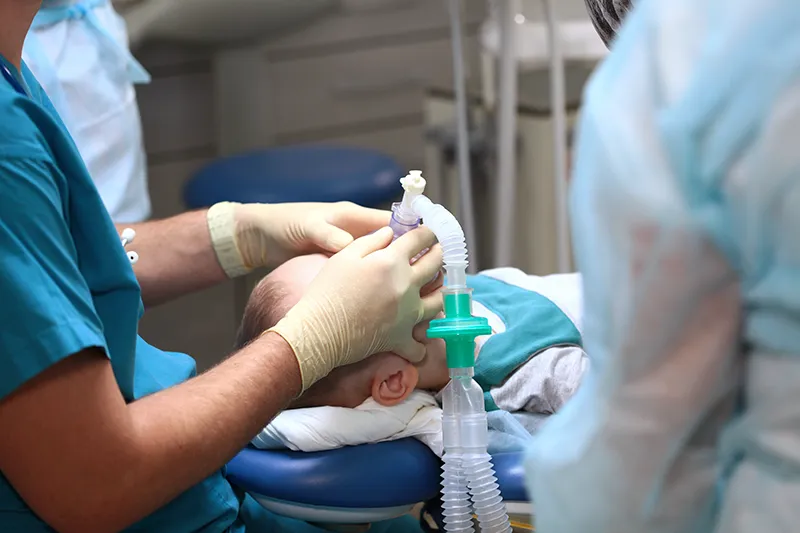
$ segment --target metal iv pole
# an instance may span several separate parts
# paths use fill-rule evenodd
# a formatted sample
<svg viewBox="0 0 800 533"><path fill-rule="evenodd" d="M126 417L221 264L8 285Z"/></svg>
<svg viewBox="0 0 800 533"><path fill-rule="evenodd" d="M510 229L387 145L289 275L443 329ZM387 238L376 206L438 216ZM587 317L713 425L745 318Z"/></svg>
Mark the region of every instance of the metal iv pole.
<svg viewBox="0 0 800 533"><path fill-rule="evenodd" d="M496 0L495 5L499 31L499 79L497 113L497 192L494 267L510 266L513 261L516 191L516 132L517 128L516 111L518 96L517 46L515 26L519 11L519 0ZM557 268L559 272L567 272L570 268L570 249L567 201L566 148L567 135L566 116L565 69L557 14L553 0L542 0L548 27L551 89L551 104L553 128L556 219L557 249Z"/></svg>
<svg viewBox="0 0 800 533"><path fill-rule="evenodd" d="M516 174L517 92L517 65L515 17L519 10L518 0L496 0L494 6L499 32L499 75L497 113L497 161L494 245L494 267L508 267L513 263L514 224L516 197Z"/></svg>
<svg viewBox="0 0 800 533"><path fill-rule="evenodd" d="M499 78L496 107L497 131L497 164L494 245L494 267L510 266L513 262L517 167L516 149L518 81L516 17L520 14L520 0L490 0L499 31ZM553 122L555 198L556 207L557 267L561 273L570 269L569 225L566 194L567 181L566 170L566 143L567 139L565 79L565 70L557 15L553 0L542 0L549 31L549 41L551 89L551 103ZM472 252L471 273L475 268L476 230L475 211L473 203L467 109L462 37L461 0L448 0L451 22L456 103L457 150L461 215L466 237Z"/></svg>
<svg viewBox="0 0 800 533"><path fill-rule="evenodd" d="M557 267L560 274L570 271L570 248L569 221L567 199L567 136L565 64L561 47L558 19L555 5L552 0L543 0L544 8L549 30L550 75L551 85L551 92L550 96L553 126L554 158L554 168L556 213L557 251Z"/></svg>
<svg viewBox="0 0 800 533"><path fill-rule="evenodd" d="M453 58L453 78L456 108L457 156L460 201L461 221L471 256L467 272L473 273L477 272L477 247L475 213L471 173L469 129L467 107L466 84L462 33L461 0L448 0L448 6L450 15Z"/></svg>

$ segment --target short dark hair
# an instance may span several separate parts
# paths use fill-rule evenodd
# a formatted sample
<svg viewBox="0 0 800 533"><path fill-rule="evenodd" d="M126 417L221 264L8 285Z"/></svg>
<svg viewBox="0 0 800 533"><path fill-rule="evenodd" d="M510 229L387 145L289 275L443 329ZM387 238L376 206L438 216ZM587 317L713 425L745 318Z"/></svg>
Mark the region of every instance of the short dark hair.
<svg viewBox="0 0 800 533"><path fill-rule="evenodd" d="M632 8L633 0L584 0L591 20L597 32L605 44L609 46L615 37L618 30L622 24L626 15Z"/></svg>
<svg viewBox="0 0 800 533"><path fill-rule="evenodd" d="M276 325L290 309L284 302L288 299L289 292L286 286L267 275L254 288L247 302L239 329L237 333L235 346L237 350L242 348L257 338L265 331Z"/></svg>

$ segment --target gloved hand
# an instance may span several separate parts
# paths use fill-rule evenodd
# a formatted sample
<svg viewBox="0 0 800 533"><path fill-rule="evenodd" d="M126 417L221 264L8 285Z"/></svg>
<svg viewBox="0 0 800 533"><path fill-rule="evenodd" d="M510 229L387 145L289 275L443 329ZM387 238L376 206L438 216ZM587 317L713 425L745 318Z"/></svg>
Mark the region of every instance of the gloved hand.
<svg viewBox="0 0 800 533"><path fill-rule="evenodd" d="M267 266L276 266L295 256L312 253L337 253L357 238L388 225L391 217L391 212L361 207L349 202L326 203L246 204L223 202L214 205L209 209L207 217L212 243L221 266L229 277L234 278L245 274L255 268Z"/></svg>
<svg viewBox="0 0 800 533"><path fill-rule="evenodd" d="M419 322L430 319L443 309L441 292L437 290L421 297L421 288L428 284L442 265L442 249L435 245L435 235L423 226L406 234L392 243L392 229L385 228L359 239L330 259L310 285L299 303L272 329L288 342L297 357L301 372L304 391L336 367L358 362L375 353L390 351L413 362L421 361L425 353L424 346L413 338L412 331ZM431 250L412 265L409 261L428 246Z"/></svg>

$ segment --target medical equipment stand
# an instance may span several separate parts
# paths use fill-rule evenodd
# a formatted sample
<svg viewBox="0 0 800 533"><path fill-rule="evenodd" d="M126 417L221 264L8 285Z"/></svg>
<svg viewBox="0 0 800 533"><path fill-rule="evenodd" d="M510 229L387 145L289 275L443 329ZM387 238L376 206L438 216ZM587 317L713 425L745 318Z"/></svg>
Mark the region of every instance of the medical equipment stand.
<svg viewBox="0 0 800 533"><path fill-rule="evenodd" d="M516 24L524 22L520 10L520 0L489 0L493 8L492 15L498 23L500 37L499 50L499 77L497 101L486 102L490 108L496 108L497 132L497 194L496 198L494 267L510 266L513 260L514 226L514 207L516 200L516 125L517 89L517 39ZM557 14L553 0L542 0L549 30L549 40L551 87L551 105L553 117L553 132L555 148L555 199L557 211L556 229L558 240L558 271L563 272L570 270L570 250L567 202L567 178L566 171L567 143L565 69ZM494 86L486 90L487 94L494 95ZM483 83L494 83L491 78Z"/></svg>
<svg viewBox="0 0 800 533"><path fill-rule="evenodd" d="M494 268L512 266L513 258L513 232L516 198L516 153L515 146L517 127L516 114L518 77L517 79L515 17L519 10L519 0L494 0L493 5L494 13L499 25L500 44L499 79L499 102L496 110L497 128L497 180L495 214L495 233Z"/></svg>
<svg viewBox="0 0 800 533"><path fill-rule="evenodd" d="M570 270L570 246L567 189L567 133L565 63L562 52L557 13L553 0L542 0L549 29L549 43L551 63L550 67L551 93L551 109L553 116L553 137L555 149L555 170L554 174L556 195L557 223L558 261L559 272L564 273Z"/></svg>
<svg viewBox="0 0 800 533"><path fill-rule="evenodd" d="M476 244L476 227L470 158L470 147L466 89L466 81L462 33L461 0L448 0L448 6L450 15L453 56L453 78L456 106L457 153L461 214L462 224L474 258L477 257ZM475 259L468 267L470 273L474 273L477 268Z"/></svg>

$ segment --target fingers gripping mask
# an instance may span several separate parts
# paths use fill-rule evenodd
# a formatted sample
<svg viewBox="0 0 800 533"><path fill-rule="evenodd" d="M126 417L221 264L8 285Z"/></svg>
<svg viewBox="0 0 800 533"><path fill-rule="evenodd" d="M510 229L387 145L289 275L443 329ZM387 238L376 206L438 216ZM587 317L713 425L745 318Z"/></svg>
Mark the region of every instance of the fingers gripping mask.
<svg viewBox="0 0 800 533"><path fill-rule="evenodd" d="M633 0L585 0L589 15L596 30L606 45L609 46L622 22L626 14L632 7Z"/></svg>

